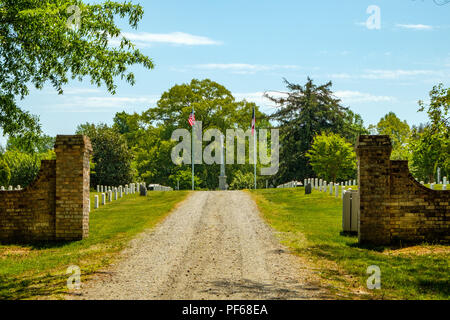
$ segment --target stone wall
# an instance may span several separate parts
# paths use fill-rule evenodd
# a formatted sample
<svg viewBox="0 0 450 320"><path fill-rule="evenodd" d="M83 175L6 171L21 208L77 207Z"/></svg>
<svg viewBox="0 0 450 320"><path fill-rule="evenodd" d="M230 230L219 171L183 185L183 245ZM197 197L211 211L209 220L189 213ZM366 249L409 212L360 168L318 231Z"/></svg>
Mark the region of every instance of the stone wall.
<svg viewBox="0 0 450 320"><path fill-rule="evenodd" d="M450 240L450 191L441 191L428 189L416 181L409 172L407 161L390 161L392 148L389 136L370 136L364 135L359 137L356 147L358 159L358 175L360 199L360 210L358 222L359 243L376 244L389 244L400 241L407 242Z"/></svg>
<svg viewBox="0 0 450 320"><path fill-rule="evenodd" d="M56 160L50 160L42 161L40 171L36 180L30 185L19 191L0 191L0 240L5 241L30 242L34 241L73 240L80 240L88 236L89 232L89 159L92 149L89 139L83 136L57 136L55 146Z"/></svg>

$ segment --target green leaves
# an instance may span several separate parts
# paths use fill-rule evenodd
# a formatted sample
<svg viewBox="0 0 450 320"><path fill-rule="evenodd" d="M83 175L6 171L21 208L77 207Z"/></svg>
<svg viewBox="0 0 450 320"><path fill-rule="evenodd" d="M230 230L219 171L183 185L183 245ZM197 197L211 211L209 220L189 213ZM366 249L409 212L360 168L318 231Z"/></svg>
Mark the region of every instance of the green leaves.
<svg viewBox="0 0 450 320"><path fill-rule="evenodd" d="M423 101L419 101L419 112L427 112L430 122L421 132L414 130L411 136L409 149L411 154L411 168L414 175L419 179L433 182L438 167L442 168L442 176L450 175L450 124L449 120L450 94L450 88L444 88L443 84L439 84L430 91L430 102L427 106Z"/></svg>
<svg viewBox="0 0 450 320"><path fill-rule="evenodd" d="M336 182L339 180L346 180L355 176L356 170L356 155L351 144L339 135L331 133L329 134L323 133L315 137L311 149L306 155L310 159L310 163L317 176L329 182Z"/></svg>
<svg viewBox="0 0 450 320"><path fill-rule="evenodd" d="M10 169L11 173L11 178L9 184L15 186L20 185L23 187L27 186L34 181L38 173L40 168L41 160L51 159L55 157L53 152L49 152L42 154L30 154L22 152L15 150L8 150L3 156L3 158L7 164Z"/></svg>
<svg viewBox="0 0 450 320"><path fill-rule="evenodd" d="M254 189L254 177L253 173L250 172L244 173L239 170L237 170L234 175L234 177L230 185L230 188L234 190L250 189Z"/></svg>
<svg viewBox="0 0 450 320"><path fill-rule="evenodd" d="M43 135L39 136L35 135L30 137L26 135L24 136L18 136L16 137L10 136L7 143L7 150L14 150L26 153L32 154L37 153L41 154L53 150L55 142L55 138L47 135Z"/></svg>
<svg viewBox="0 0 450 320"><path fill-rule="evenodd" d="M410 128L406 121L401 121L392 111L383 117L378 123L376 127L372 126L370 128L376 130L376 133L380 135L389 135L391 139L393 150L392 149L391 160L405 160L409 158L408 145L408 140L410 136L411 132Z"/></svg>
<svg viewBox="0 0 450 320"><path fill-rule="evenodd" d="M190 130L188 119L193 106L197 122L202 120L204 132L209 129L218 129L225 135L227 129L240 128L247 130L251 127L252 112L254 104L246 101L236 101L230 91L220 84L208 79L200 80L194 79L189 83L176 85L163 93L155 108L151 108L141 115L121 113L116 114L114 127L125 136L136 157L136 168L140 176L148 183L158 183L175 187L177 179L180 179L181 188L191 189L191 165L176 166L171 159L171 150L177 143L170 140L174 130L183 128ZM218 185L218 178L220 171L220 165L213 165L197 164L195 168L196 184L204 188L216 189ZM253 166L248 165L227 165L226 171L230 181L238 169L245 173L253 171ZM257 128L269 128L270 124L263 113L259 112L257 107ZM207 146L210 142L203 142L203 148Z"/></svg>
<svg viewBox="0 0 450 320"><path fill-rule="evenodd" d="M130 41L120 36L121 32L115 21L117 17L128 18L128 23L135 29L143 15L143 8L130 2L120 3L109 1L98 4L88 4L81 1L58 0L52 1L24 0L0 0L0 96L4 96L13 101L15 96L23 97L29 94L29 85L33 85L40 90L48 82L62 95L63 86L68 83L69 78L82 80L88 77L93 85L99 86L104 85L113 95L116 91L115 79L120 78L133 85L135 81L134 73L128 71L129 66L139 64L148 70L153 68L153 61L135 48ZM0 125L5 133L14 133L24 125L31 131L36 130L36 120L24 113L23 119L0 120ZM67 23L74 13L67 13L67 8L75 4L80 10L80 28L73 30L68 28ZM114 48L111 44L111 39L119 37L120 44ZM12 112L5 110L2 102L0 108L1 112Z"/></svg>
<svg viewBox="0 0 450 320"><path fill-rule="evenodd" d="M8 187L11 176L11 172L9 167L2 157L0 157L0 186Z"/></svg>
<svg viewBox="0 0 450 320"><path fill-rule="evenodd" d="M359 134L366 133L361 117L341 105L340 100L334 97L331 88L331 82L319 86L314 84L312 79L308 78L305 85L294 84L285 80L288 90L286 97L278 98L265 95L281 108L270 117L280 124L281 134L280 169L277 178L279 182L295 180L301 180L314 174L307 158L306 153L311 147L314 137L324 131L338 133L349 141L354 142Z"/></svg>
<svg viewBox="0 0 450 320"><path fill-rule="evenodd" d="M34 136L39 134L41 130L39 123L39 119L28 112L22 111L16 104L13 95L0 95L0 127L4 133L13 136L26 136L31 139Z"/></svg>
<svg viewBox="0 0 450 320"><path fill-rule="evenodd" d="M87 136L91 139L93 150L93 156L92 160L95 164L95 171L91 173L91 185L106 185L115 186L128 184L133 180L134 176L132 167L133 155L127 145L125 138L115 130L103 124L97 126L87 123L78 127L77 134L83 134Z"/></svg>
<svg viewBox="0 0 450 320"><path fill-rule="evenodd" d="M450 118L449 114L450 110L450 88L445 88L441 82L439 85L433 87L429 94L430 98L430 104L427 106L423 101L419 101L419 105L420 107L419 112L423 112L426 111L430 119L432 128L436 130L442 125L448 129L450 126Z"/></svg>

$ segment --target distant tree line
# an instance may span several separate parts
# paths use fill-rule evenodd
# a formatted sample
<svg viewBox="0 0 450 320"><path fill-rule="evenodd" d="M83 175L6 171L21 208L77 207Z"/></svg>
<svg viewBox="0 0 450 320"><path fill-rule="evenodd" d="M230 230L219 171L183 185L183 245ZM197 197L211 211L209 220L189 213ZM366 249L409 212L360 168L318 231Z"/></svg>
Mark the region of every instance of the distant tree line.
<svg viewBox="0 0 450 320"><path fill-rule="evenodd" d="M258 187L273 186L289 181L317 177L336 182L356 178L357 170L354 147L359 134L375 134L390 135L393 147L392 159L409 160L411 172L419 180L434 182L437 168L441 169L442 176L450 174L450 142L449 121L450 89L446 89L441 85L435 86L430 93L430 103L419 102L419 111L427 113L430 122L411 127L391 112L382 117L376 125L364 126L361 116L353 112L333 95L331 82L321 85L315 84L309 77L304 85L295 84L285 81L288 91L280 98L265 95L280 107L273 115L265 115L253 102L239 101L223 86L211 80L193 80L189 83L177 85L164 92L155 106L139 114L122 112L116 114L111 125L86 123L78 126L77 134L85 134L91 138L94 150L91 165L91 184L117 185L136 180L189 189L191 185L191 165L175 165L171 159L171 151L177 142L171 141L172 131L181 128L191 130L187 119L194 106L197 121L203 121L203 130L215 128L224 132L231 128L250 129L253 106L256 107L257 129L275 127L280 129L280 169L276 175L268 177L257 176ZM0 157L0 184L28 185L38 172L40 160L54 158L53 148L54 138L42 135L32 141L24 137L10 137ZM231 189L253 188L253 167L248 161L243 165L226 165L226 172ZM195 165L195 184L197 188L214 189L218 188L219 165ZM247 151L249 144L247 139L246 143ZM203 147L210 143L203 142Z"/></svg>

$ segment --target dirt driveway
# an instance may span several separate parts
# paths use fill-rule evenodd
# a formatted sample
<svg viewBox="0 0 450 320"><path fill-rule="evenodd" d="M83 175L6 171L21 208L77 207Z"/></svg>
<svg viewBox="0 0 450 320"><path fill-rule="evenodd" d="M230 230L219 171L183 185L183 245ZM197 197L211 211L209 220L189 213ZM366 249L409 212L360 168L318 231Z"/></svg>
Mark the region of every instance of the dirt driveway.
<svg viewBox="0 0 450 320"><path fill-rule="evenodd" d="M83 286L79 299L243 299L319 299L324 298L324 291L309 282L313 277L312 272L304 262L285 251L284 247L279 244L272 231L261 219L256 205L247 193L236 191L226 192L195 192L174 211L165 221L152 231L147 232L132 241L130 248L124 251L119 262Z"/></svg>

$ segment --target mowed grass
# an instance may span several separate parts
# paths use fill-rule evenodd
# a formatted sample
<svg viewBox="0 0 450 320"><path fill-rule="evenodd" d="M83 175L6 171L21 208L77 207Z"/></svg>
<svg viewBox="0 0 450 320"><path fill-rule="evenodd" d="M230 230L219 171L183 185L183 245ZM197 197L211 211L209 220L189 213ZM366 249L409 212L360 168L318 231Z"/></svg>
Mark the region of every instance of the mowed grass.
<svg viewBox="0 0 450 320"><path fill-rule="evenodd" d="M69 242L43 243L28 245L8 245L0 244L0 299L54 299L63 298L68 291L66 283L70 274L66 275L67 268L72 265L79 266L81 270L81 282L85 281L97 271L111 263L126 246L133 237L147 229L152 228L158 223L162 221L179 202L185 199L189 192L163 192L155 191L148 193L148 197L141 197L137 195L128 195L123 198L105 205L96 210L91 209L90 218L90 234L88 238L77 242ZM94 197L98 193L91 193L91 205L94 205Z"/></svg>
<svg viewBox="0 0 450 320"><path fill-rule="evenodd" d="M443 184L435 184L434 186L434 190L443 190ZM446 186L446 190L450 190L450 184L447 184ZM428 188L430 188L430 186L432 185L428 184L423 185Z"/></svg>
<svg viewBox="0 0 450 320"><path fill-rule="evenodd" d="M450 278L449 265L450 251L448 246L442 245L423 244L418 246L401 248L387 247L365 247L358 244L357 236L342 235L342 200L321 192L315 191L310 195L304 195L304 188L295 189L274 189L251 191L264 218L279 234L281 241L297 254L306 257L316 265L323 280L337 294L335 298L356 299L450 299ZM366 282L368 278L367 268L372 265L379 266L381 271L381 290L368 290Z"/></svg>

